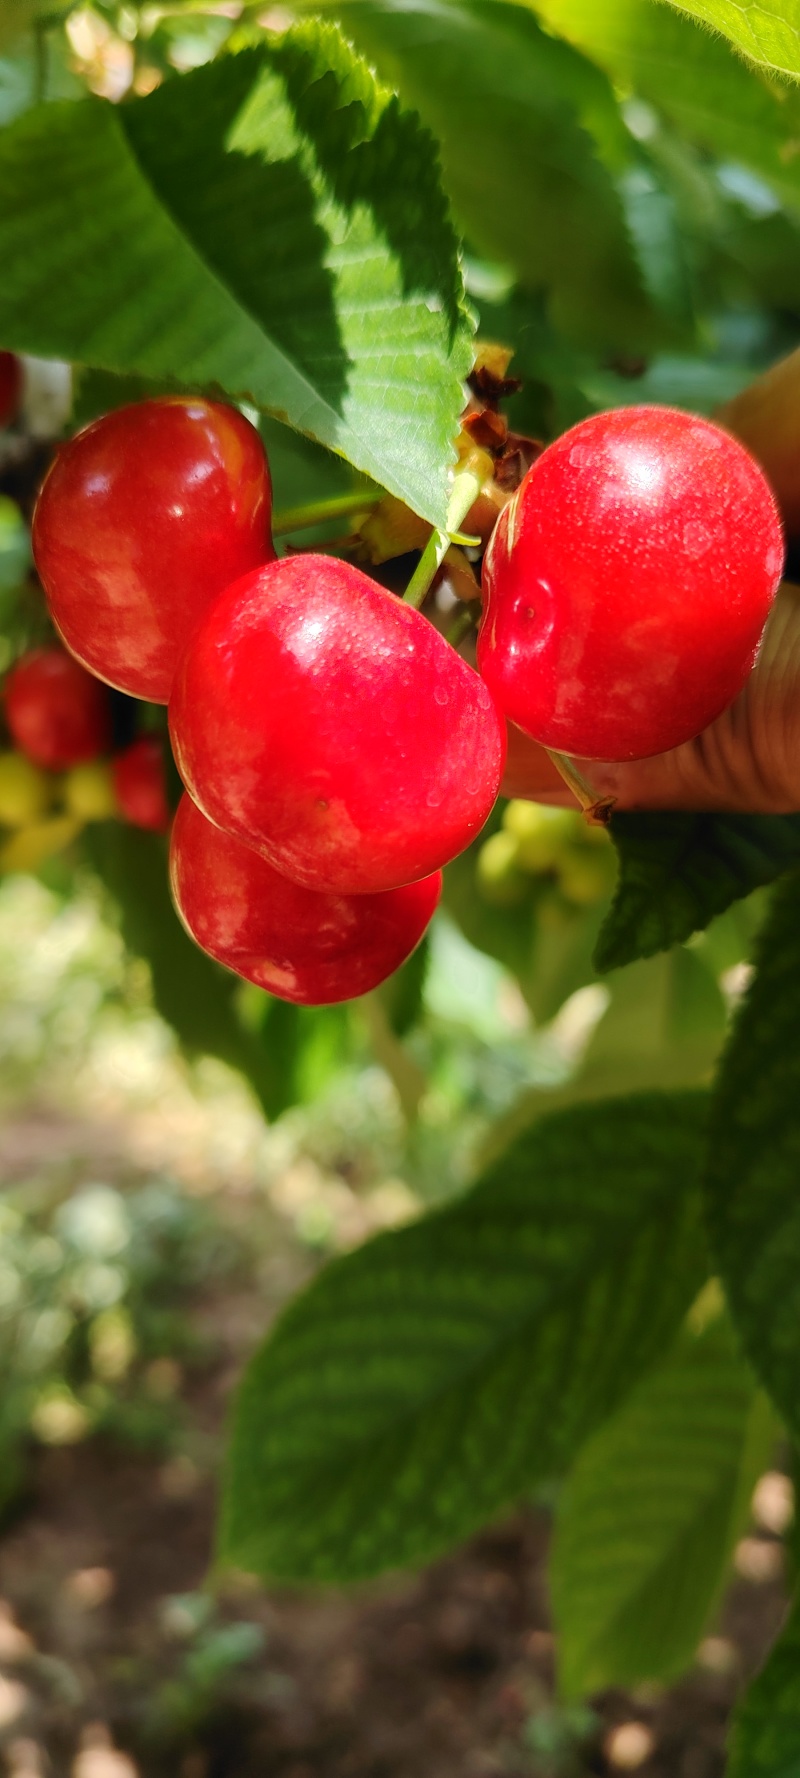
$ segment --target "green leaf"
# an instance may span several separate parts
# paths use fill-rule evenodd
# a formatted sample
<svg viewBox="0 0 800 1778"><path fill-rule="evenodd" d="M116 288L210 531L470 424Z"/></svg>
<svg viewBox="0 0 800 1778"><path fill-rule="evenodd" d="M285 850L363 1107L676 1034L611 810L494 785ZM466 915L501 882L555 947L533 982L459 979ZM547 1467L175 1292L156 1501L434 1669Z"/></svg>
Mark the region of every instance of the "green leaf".
<svg viewBox="0 0 800 1778"><path fill-rule="evenodd" d="M667 1360L637 1386L624 1404L584 1448L559 1500L551 1562L553 1614L559 1634L561 1686L568 1698L610 1687L674 1678L690 1662L719 1595L732 1549L747 1522L753 1488L770 1457L776 1431L773 1411L739 1355L726 1319L720 1316L698 1332L690 1321Z"/></svg>
<svg viewBox="0 0 800 1778"><path fill-rule="evenodd" d="M710 1222L716 1254L734 1320L748 1356L793 1431L800 1431L800 1198L797 1191L800 1168L800 1049L797 1038L800 1009L800 875L794 873L778 888L756 951L756 976L740 1010L725 1053L714 1098L706 1187Z"/></svg>
<svg viewBox="0 0 800 1778"><path fill-rule="evenodd" d="M760 5L758 0L709 0L695 0L689 5L673 0L679 10L722 33L747 57L782 73L800 77L800 0L770 0L769 6Z"/></svg>
<svg viewBox="0 0 800 1778"><path fill-rule="evenodd" d="M0 139L0 336L7 347L77 360L94 367L202 388L218 385L331 447L438 525L445 517L449 463L471 351L457 252L430 136L376 81L333 26L308 23L260 48L226 56L121 107L95 99L42 107L19 118Z"/></svg>
<svg viewBox="0 0 800 1778"><path fill-rule="evenodd" d="M123 939L132 954L144 959L150 968L155 1006L189 1055L207 1054L218 1058L245 1075L269 1116L277 1116L287 1103L287 1043L296 1040L296 1009L269 1002L264 1039L245 1025L238 1015L236 999L241 984L236 977L216 964L191 941L174 912L168 888L166 846L160 837L112 822L86 828L83 843L91 864L117 905Z"/></svg>
<svg viewBox="0 0 800 1778"><path fill-rule="evenodd" d="M733 1720L727 1778L800 1778L800 1686L797 1681L800 1670L800 1608L796 1604L779 1638L762 1670L739 1705Z"/></svg>
<svg viewBox="0 0 800 1778"><path fill-rule="evenodd" d="M610 828L619 854L620 878L613 903L599 937L594 958L596 970L604 972L682 942L737 900L768 883L800 861L800 815L774 816L659 812L615 815Z"/></svg>
<svg viewBox="0 0 800 1778"><path fill-rule="evenodd" d="M642 1092L657 1088L673 1090L704 1085L710 1078L725 1033L726 1015L724 1001L709 960L694 950L676 948L667 955L641 961L611 977L609 1004L592 1033L582 1060L565 1085L528 1088L491 1127L482 1147L482 1156L494 1159L509 1142L531 1127L545 1113L567 1105L601 1101L610 1094Z"/></svg>
<svg viewBox="0 0 800 1778"><path fill-rule="evenodd" d="M554 29L595 59L619 86L649 101L687 140L722 157L749 166L763 175L783 202L796 207L800 199L800 167L794 146L800 137L800 92L755 73L730 53L728 45L675 9L655 0L532 0L534 11Z"/></svg>
<svg viewBox="0 0 800 1778"><path fill-rule="evenodd" d="M353 1579L432 1556L561 1467L624 1395L669 1340L706 1273L694 1182L703 1140L705 1098L698 1095L653 1095L579 1110L543 1121L488 1171L466 1198L410 1227L387 1234L333 1265L290 1307L246 1374L239 1396L230 1453L222 1533L222 1559L264 1575L322 1580Z"/></svg>
<svg viewBox="0 0 800 1778"><path fill-rule="evenodd" d="M399 5L393 0L328 0L345 29L432 129L440 143L446 185L468 239L481 251L504 262L531 289L548 288L554 315L568 332L594 344L631 350L661 332L640 276L620 197L600 151L617 164L631 149L609 82L585 57L540 29L525 8L499 0L415 0Z"/></svg>

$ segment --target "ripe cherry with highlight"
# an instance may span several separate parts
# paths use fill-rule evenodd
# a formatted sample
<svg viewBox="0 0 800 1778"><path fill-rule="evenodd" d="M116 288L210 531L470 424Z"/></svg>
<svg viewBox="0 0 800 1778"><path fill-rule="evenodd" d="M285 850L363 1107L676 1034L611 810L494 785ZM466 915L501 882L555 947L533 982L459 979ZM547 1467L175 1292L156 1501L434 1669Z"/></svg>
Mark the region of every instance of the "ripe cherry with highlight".
<svg viewBox="0 0 800 1778"><path fill-rule="evenodd" d="M94 759L109 748L112 736L107 690L75 660L58 647L42 647L30 651L17 662L7 676L4 691L5 718L11 736L18 750L39 766L58 772Z"/></svg>
<svg viewBox="0 0 800 1778"><path fill-rule="evenodd" d="M697 735L734 700L753 666L760 638L779 582L783 558L782 533L774 499L760 470L736 439L704 419L662 407L634 407L592 416L562 436L535 462L497 524L484 561L485 608L478 645L478 666L509 721L551 749L590 759L626 760L666 751Z"/></svg>
<svg viewBox="0 0 800 1778"><path fill-rule="evenodd" d="M178 768L190 793L211 820L257 850L284 875L312 890L352 894L385 891L428 875L464 849L483 826L496 797L505 756L505 726L484 683L419 612L401 602L349 564L319 555L300 555L264 567L229 589L213 607L181 660L170 705L170 726Z"/></svg>
<svg viewBox="0 0 800 1778"><path fill-rule="evenodd" d="M169 830L171 816L167 796L166 778L162 743L156 736L148 735L140 738L115 757L112 764L113 781L118 810L130 824L150 831L165 833Z"/></svg>
<svg viewBox="0 0 800 1778"><path fill-rule="evenodd" d="M193 397L166 397L120 408L95 421L61 448L42 486L33 521L33 550L53 619L71 651L96 675L133 696L167 703L178 657L202 614L232 580L274 556L270 533L271 489L265 454L258 433L235 408Z"/></svg>
<svg viewBox="0 0 800 1778"><path fill-rule="evenodd" d="M181 800L173 826L170 855L170 880L176 907L191 937L214 958L261 988L296 1004L322 1005L357 997L375 988L406 960L424 933L441 895L441 873L380 895L347 896L313 893L286 879L247 846L210 824L186 794Z"/></svg>

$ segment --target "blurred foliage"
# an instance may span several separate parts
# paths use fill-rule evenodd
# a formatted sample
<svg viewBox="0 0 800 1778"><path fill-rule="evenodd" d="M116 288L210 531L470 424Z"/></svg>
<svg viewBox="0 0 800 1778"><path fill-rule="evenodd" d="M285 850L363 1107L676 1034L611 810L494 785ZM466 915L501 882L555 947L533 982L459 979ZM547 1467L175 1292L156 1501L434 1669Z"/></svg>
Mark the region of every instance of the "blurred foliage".
<svg viewBox="0 0 800 1778"><path fill-rule="evenodd" d="M0 1209L0 1374L2 1378L0 1433L1 1510L8 1506L24 1483L24 1449L31 1438L53 1445L75 1443L92 1431L110 1433L121 1441L169 1451L180 1433L180 1417L176 1412L182 1365L209 1359L202 1340L192 1329L186 1310L192 1293L235 1274L243 1262L240 1246L202 1203L194 1202L168 1181L153 1181L127 1192L107 1183L89 1183L72 1192L44 1178L6 1189Z"/></svg>
<svg viewBox="0 0 800 1778"><path fill-rule="evenodd" d="M681 1319L708 1272L695 1179L703 1163L706 1091L716 1132L706 1186L715 1253L736 1336L788 1422L797 1421L796 883L782 887L760 944L756 985L740 1011L769 884L798 861L797 817L622 815L608 837L566 812L502 802L477 842L447 868L442 911L406 968L362 1004L300 1011L234 981L192 947L168 903L164 843L111 821L71 823L45 857L64 787L53 785L36 864L9 782L0 850L0 1056L4 1102L43 1084L54 1102L102 1091L134 1052L147 1092L208 1091L212 1140L247 1139L270 1198L310 1262L387 1231L300 1296L247 1373L229 1480L228 1549L268 1573L350 1575L430 1554L530 1487L567 1472L555 1568L567 1690L678 1670L718 1594L752 1472L770 1429L732 1336ZM709 21L766 69L793 67L793 6L659 5L652 0L316 0L271 12L110 1L46 9L17 0L0 25L1 344L76 359L74 410L51 433L163 387L186 386L240 399L261 427L271 461L281 548L364 549L358 525L384 484L407 499L406 556L381 564L380 577L398 590L414 566L418 513L439 518L470 344L460 273L482 338L509 348L519 386L502 404L511 428L544 441L597 408L653 400L711 414L800 337L800 94L737 58ZM191 1293L235 1273L241 1250L210 1214L170 1188L61 1182L10 1188L1 1205L0 1354L7 1500L20 1484L27 1441L103 1432L159 1446L181 1429L162 1360L192 1364ZM164 1745L195 1733L260 1652L254 1625L226 1625L203 1594L173 1602L174 1661L152 1677L150 1731ZM0 439L0 669L47 630L25 525L47 454L28 398L20 421ZM795 1655L795 1620L740 1716L732 1768L776 1778L800 1759L788 1674ZM531 1720L529 1757L546 1770L572 1772L595 1719L572 1706ZM116 739L164 719L115 702ZM328 28L338 22L399 103ZM73 103L88 90L119 107ZM287 11L304 29L282 41Z"/></svg>

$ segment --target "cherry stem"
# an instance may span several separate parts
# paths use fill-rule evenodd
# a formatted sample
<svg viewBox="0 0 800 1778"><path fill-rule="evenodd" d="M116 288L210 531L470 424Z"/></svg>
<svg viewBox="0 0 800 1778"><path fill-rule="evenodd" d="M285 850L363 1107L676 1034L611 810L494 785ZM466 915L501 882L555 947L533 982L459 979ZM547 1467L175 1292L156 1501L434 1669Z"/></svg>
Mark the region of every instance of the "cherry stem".
<svg viewBox="0 0 800 1778"><path fill-rule="evenodd" d="M554 766L577 800L587 822L592 825L608 826L616 798L608 796L599 796L588 780L569 756L552 749L544 749Z"/></svg>
<svg viewBox="0 0 800 1778"><path fill-rule="evenodd" d="M319 525L328 521L371 510L384 496L378 491L361 491L348 494L284 510L273 517L272 530L274 536L282 536Z"/></svg>
<svg viewBox="0 0 800 1778"><path fill-rule="evenodd" d="M455 474L446 516L446 529L433 529L404 595L405 602L419 609L452 543L460 533L464 519L481 491L481 479L471 470L465 469Z"/></svg>
<svg viewBox="0 0 800 1778"><path fill-rule="evenodd" d="M392 1029L385 1007L378 992L372 991L361 998L358 1004L364 1015L367 1031L376 1060L389 1076L396 1091L404 1118L410 1126L417 1121L421 1101L428 1087L427 1077L415 1059L397 1037Z"/></svg>

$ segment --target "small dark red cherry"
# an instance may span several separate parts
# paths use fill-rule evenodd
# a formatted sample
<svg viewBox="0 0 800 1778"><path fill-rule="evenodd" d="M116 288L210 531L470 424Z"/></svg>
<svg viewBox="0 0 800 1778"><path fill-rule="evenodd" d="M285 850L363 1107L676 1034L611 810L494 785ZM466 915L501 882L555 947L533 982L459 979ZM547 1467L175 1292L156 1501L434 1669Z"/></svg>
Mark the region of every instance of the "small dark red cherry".
<svg viewBox="0 0 800 1778"><path fill-rule="evenodd" d="M113 783L119 813L132 825L154 832L165 833L169 830L171 816L167 797L166 778L162 743L156 736L148 735L138 739L113 759L112 766Z"/></svg>
<svg viewBox="0 0 800 1778"><path fill-rule="evenodd" d="M170 726L177 765L190 793L211 820L259 851L274 867L311 890L374 894L422 878L462 851L483 826L496 797L505 757L505 726L484 683L423 616L343 561L318 555L298 555L262 568L227 590L200 626L180 663L170 705Z"/></svg>
<svg viewBox="0 0 800 1778"><path fill-rule="evenodd" d="M23 384L23 373L21 361L14 353L0 350L0 429L10 426L17 417L21 403Z"/></svg>
<svg viewBox="0 0 800 1778"><path fill-rule="evenodd" d="M740 444L720 427L693 415L659 407L631 407L590 417L556 440L533 465L498 521L484 560L485 607L478 644L478 665L504 714L536 742L577 757L626 760L669 750L699 733L734 700L750 672L782 570L784 544L775 501L760 469Z"/></svg>
<svg viewBox="0 0 800 1778"><path fill-rule="evenodd" d="M90 670L117 688L144 699L167 703L178 656L203 613L231 581L274 555L270 534L271 488L265 454L258 433L236 409L197 397L158 398L118 409L93 422L60 449L41 489L33 520L33 550L53 619L69 648Z"/></svg>
<svg viewBox="0 0 800 1778"><path fill-rule="evenodd" d="M351 896L312 893L282 876L255 852L209 823L186 794L181 800L173 825L170 854L170 880L176 908L191 937L209 954L241 976L281 998L303 1005L324 1005L356 997L376 987L406 960L421 938L440 899L441 873L383 894Z"/></svg>
<svg viewBox="0 0 800 1778"><path fill-rule="evenodd" d="M111 729L108 695L104 687L75 660L58 647L38 647L19 659L7 676L4 689L4 704L7 727L17 749L38 765L57 772L95 759L110 747Z"/></svg>

